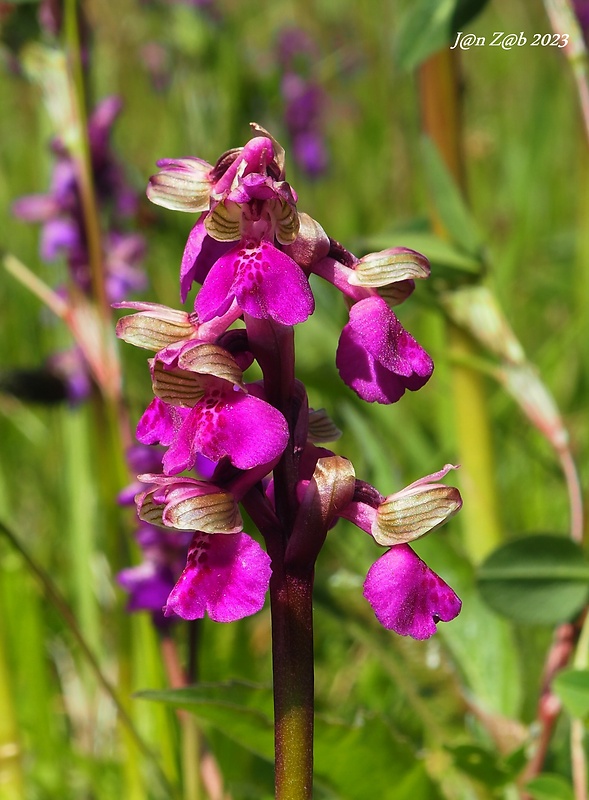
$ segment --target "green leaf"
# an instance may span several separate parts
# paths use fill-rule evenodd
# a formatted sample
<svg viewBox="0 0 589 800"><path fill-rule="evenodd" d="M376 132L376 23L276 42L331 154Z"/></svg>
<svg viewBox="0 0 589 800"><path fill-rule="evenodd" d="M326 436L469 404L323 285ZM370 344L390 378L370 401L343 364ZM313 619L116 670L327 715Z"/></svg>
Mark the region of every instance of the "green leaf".
<svg viewBox="0 0 589 800"><path fill-rule="evenodd" d="M404 18L398 35L395 40L396 58L401 68L410 71L432 54L453 42L456 32L460 30L485 7L487 0L420 0L411 5Z"/></svg>
<svg viewBox="0 0 589 800"><path fill-rule="evenodd" d="M351 723L316 716L315 771L319 788L332 789L347 800L365 800L368 775L372 794L387 800L413 800L415 785L425 787L422 796L437 800L440 796L421 763L416 762L414 753L407 745L399 741L382 717L374 714L368 714ZM247 750L268 761L273 761L272 693L269 688L253 684L232 681L218 684L199 684L185 689L141 692L138 697L164 702L193 712L203 724L210 725Z"/></svg>
<svg viewBox="0 0 589 800"><path fill-rule="evenodd" d="M459 664L471 696L482 708L509 717L516 717L520 714L521 694L521 667L511 627L506 621L495 614L483 603L476 586L474 571L467 559L452 547L450 537L442 534L426 537L413 544L413 549L456 591L463 604L459 616L450 623L439 624L436 636L440 636L452 652L455 663Z"/></svg>
<svg viewBox="0 0 589 800"><path fill-rule="evenodd" d="M589 566L580 547L572 541L563 536L549 535L534 535L510 542L493 552L479 569L478 583L481 594L486 603L497 612L515 621L530 624L552 625L561 623L574 617L586 604L589 591Z"/></svg>
<svg viewBox="0 0 589 800"><path fill-rule="evenodd" d="M568 669L560 672L556 675L552 685L554 690L562 702L565 708L570 715L574 717L586 717L589 713L589 670Z"/></svg>
<svg viewBox="0 0 589 800"><path fill-rule="evenodd" d="M475 220L467 207L461 192L448 170L434 143L429 137L425 136L422 141L422 152L424 163L425 177L435 209L455 246L475 259L480 260L484 242L483 237Z"/></svg>
<svg viewBox="0 0 589 800"><path fill-rule="evenodd" d="M474 745L461 745L459 746L446 748L452 755L456 767L466 774L490 787L497 787L503 785L512 778L499 764L496 756L491 752L481 747Z"/></svg>
<svg viewBox="0 0 589 800"><path fill-rule="evenodd" d="M574 794L571 785L560 775L546 773L538 776L527 783L525 788L534 800L574 800Z"/></svg>
<svg viewBox="0 0 589 800"><path fill-rule="evenodd" d="M441 798L435 786L428 777L424 767L416 758L413 750L399 740L380 715L370 714L360 718L353 724L327 720L319 716L316 719L315 762L316 775L346 800L366 800L367 795L385 800L413 800L417 796L426 797L430 800Z"/></svg>
<svg viewBox="0 0 589 800"><path fill-rule="evenodd" d="M210 724L222 731L226 736L262 758L272 761L274 752L273 738L272 693L269 687L235 681L221 683L203 683L180 689L141 692L136 696L165 703L193 712L202 721Z"/></svg>

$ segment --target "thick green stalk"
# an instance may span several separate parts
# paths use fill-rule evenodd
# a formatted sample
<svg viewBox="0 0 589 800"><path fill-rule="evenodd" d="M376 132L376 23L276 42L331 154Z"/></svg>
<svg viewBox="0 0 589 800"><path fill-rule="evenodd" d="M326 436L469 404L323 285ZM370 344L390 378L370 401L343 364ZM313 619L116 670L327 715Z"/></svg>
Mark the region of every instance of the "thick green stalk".
<svg viewBox="0 0 589 800"><path fill-rule="evenodd" d="M273 560L273 574L270 587L272 616L275 728L276 761L275 766L276 800L306 800L312 797L313 769L314 679L313 664L312 571L304 575L291 575L279 570Z"/></svg>
<svg viewBox="0 0 589 800"><path fill-rule="evenodd" d="M245 316L249 345L264 374L266 399L282 412L288 423L290 435L284 454L273 472L276 515L264 516L264 509L247 507L254 521L264 536L272 563L272 577L270 583L271 602L275 744L275 800L311 800L313 788L314 675L312 596L314 564L290 570L286 560L287 546L294 524L297 506L296 491L297 469L294 436L297 415L294 372L294 333L292 328Z"/></svg>
<svg viewBox="0 0 589 800"><path fill-rule="evenodd" d="M465 548L473 562L479 562L501 541L501 526L498 510L490 419L488 411L484 376L463 364L476 356L477 350L471 339L455 325L450 323L448 329L449 348L456 361L451 368L458 459L462 466L460 478L464 504L461 516ZM420 92L423 128L436 145L447 167L460 187L465 190L465 171L462 149L458 63L454 53L448 49L437 53L420 67ZM440 236L448 236L436 212L432 211L433 227Z"/></svg>

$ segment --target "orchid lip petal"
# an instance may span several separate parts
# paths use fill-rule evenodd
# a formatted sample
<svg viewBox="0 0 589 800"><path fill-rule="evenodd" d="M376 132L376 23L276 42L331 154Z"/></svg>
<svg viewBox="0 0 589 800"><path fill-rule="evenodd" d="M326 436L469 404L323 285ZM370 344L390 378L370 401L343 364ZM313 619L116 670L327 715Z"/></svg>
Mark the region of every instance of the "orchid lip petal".
<svg viewBox="0 0 589 800"><path fill-rule="evenodd" d="M407 635L419 640L427 639L436 632L436 626L439 621L451 621L460 613L461 602L452 589L421 560L407 544L401 544L393 547L377 560L368 573L364 586L364 595L372 607L378 620L383 626L396 632L401 635Z"/></svg>
<svg viewBox="0 0 589 800"><path fill-rule="evenodd" d="M288 256L263 239L255 245L242 242L219 259L211 269L196 300L196 309L200 319L204 322L224 313L235 297L242 311L258 319L271 319L284 325L294 325L307 319L314 311L314 300L308 280L302 269Z"/></svg>
<svg viewBox="0 0 589 800"><path fill-rule="evenodd" d="M203 618L207 614L213 620L219 622L232 622L255 613L262 608L271 575L270 559L257 542L246 534L208 535L197 532L190 545L186 567L169 596L163 613L167 616L174 613L185 619Z"/></svg>

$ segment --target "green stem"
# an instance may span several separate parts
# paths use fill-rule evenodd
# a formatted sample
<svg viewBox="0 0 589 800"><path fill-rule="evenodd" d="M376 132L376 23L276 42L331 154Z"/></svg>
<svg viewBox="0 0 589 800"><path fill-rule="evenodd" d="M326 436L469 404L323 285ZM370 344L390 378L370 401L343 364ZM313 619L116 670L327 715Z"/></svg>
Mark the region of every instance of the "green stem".
<svg viewBox="0 0 589 800"><path fill-rule="evenodd" d="M273 681L275 725L275 800L308 800L312 797L313 783L314 683L313 620L312 599L314 564L301 568L290 567L285 561L287 545L293 529L297 508L296 486L298 470L294 439L297 411L295 402L294 353L294 334L292 328L245 315L249 345L263 372L265 393L268 401L281 411L288 423L290 436L285 452L273 472L276 515L267 515L253 493L247 508L265 539L272 564L270 587L272 622Z"/></svg>
<svg viewBox="0 0 589 800"><path fill-rule="evenodd" d="M276 752L275 775L276 800L306 800L312 797L313 771L314 681L313 661L312 572L305 575L291 575L279 569L273 560L273 575L270 586L272 617L275 729L275 748Z"/></svg>
<svg viewBox="0 0 589 800"><path fill-rule="evenodd" d="M102 243L100 218L94 183L89 140L84 79L82 64L77 0L66 0L65 6L64 27L72 92L77 122L76 129L78 134L72 142L72 153L77 170L92 283L92 292L104 320L111 319L111 310L106 291L103 263Z"/></svg>
<svg viewBox="0 0 589 800"><path fill-rule="evenodd" d="M4 614L0 612L0 788L0 793L4 800L24 800L25 795L21 759L21 750L18 733L18 726L13 703L13 695L11 689L10 671L5 652L5 639L3 627Z"/></svg>

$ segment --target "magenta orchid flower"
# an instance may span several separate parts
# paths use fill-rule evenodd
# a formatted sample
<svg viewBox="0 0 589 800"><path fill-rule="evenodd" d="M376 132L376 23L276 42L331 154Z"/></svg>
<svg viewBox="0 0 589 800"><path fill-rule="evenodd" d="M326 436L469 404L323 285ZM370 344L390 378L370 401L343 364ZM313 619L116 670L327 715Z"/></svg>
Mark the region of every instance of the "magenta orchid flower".
<svg viewBox="0 0 589 800"><path fill-rule="evenodd" d="M366 401L389 404L422 387L433 373L431 357L401 325L392 308L413 293L416 280L429 276L428 259L408 248L392 248L359 259L325 234L318 222L296 210L297 196L284 179L284 151L270 135L254 125L254 136L244 147L225 152L214 165L196 158L164 159L150 181L148 195L157 205L198 215L183 253L180 275L181 295L184 301L195 282L201 284L191 313L149 303L118 303L134 313L118 322L117 334L126 341L156 353L150 363L155 397L138 422L137 435L142 444L163 446L162 471L139 475L145 485L136 498L141 519L164 530L192 532L186 565L166 599L163 613L194 620L206 614L216 621L233 621L260 610L273 574L274 590L291 575L312 580L313 566L326 536L341 516L353 522L386 550L367 573L363 591L379 622L400 634L423 640L435 633L437 622L455 619L461 603L451 588L417 556L408 543L436 528L458 511L462 502L457 490L440 482L451 465L387 497L356 478L351 462L314 443L334 440L340 433L323 411L309 411L305 387L294 378L293 326L304 322L315 310L309 275L318 274L346 297L350 311L337 348L336 364L344 382ZM240 506L245 509L264 540L267 552L244 530ZM243 375L256 361L264 380L249 383ZM206 472L187 475L202 461Z"/></svg>
<svg viewBox="0 0 589 800"><path fill-rule="evenodd" d="M436 631L436 624L441 621L450 622L460 613L461 602L452 589L422 561L408 545L397 545L386 552L369 570L364 585L364 595L372 607L378 620L385 628L394 630L398 634L420 640L430 638Z"/></svg>
<svg viewBox="0 0 589 800"><path fill-rule="evenodd" d="M341 377L363 400L388 404L398 401L407 389L414 391L422 387L429 379L433 370L433 362L427 353L403 327L393 312L381 297L373 296L360 301L351 307L349 323L343 329L337 350L336 363Z"/></svg>
<svg viewBox="0 0 589 800"><path fill-rule="evenodd" d="M233 622L260 611L270 592L272 620L277 798L296 772L305 799L312 788L313 672L313 589L315 564L327 536L335 536L339 518L350 520L385 550L365 575L364 595L383 627L421 641L433 635L439 623L454 620L462 603L448 584L416 555L409 543L439 527L462 507L459 491L441 482L451 465L387 497L357 478L351 461L317 444L335 440L340 432L323 409L310 409L305 385L295 378L294 328L315 312L310 275L320 276L346 297L350 317L340 336L335 360L343 381L364 400L386 404L397 402L407 390L416 391L429 380L434 366L428 354L402 326L392 309L413 294L416 280L428 278L430 267L425 256L403 247L393 248L359 258L329 237L318 222L297 209L298 198L285 179L283 148L257 124L247 145L224 152L214 166L198 158L166 159L151 179L147 195L157 205L198 215L184 250L180 272L181 295L184 302L194 282L201 284L191 313L147 303L118 304L135 312L117 323L118 336L155 354L150 362L154 398L138 422L137 436L142 444L163 446L162 471L138 475L144 485L135 498L141 520L164 531L163 536L192 535L184 567L170 588L171 570L158 549L147 554L139 571L123 577L131 591L131 603L135 608L164 600L163 617ZM263 379L250 381L246 373L254 365ZM251 524L258 534L243 529Z"/></svg>
<svg viewBox="0 0 589 800"><path fill-rule="evenodd" d="M206 612L212 620L219 622L231 622L258 612L263 606L271 575L270 558L255 540L243 533L225 535L196 532L193 537L188 553L186 566L168 598L164 610L165 617L174 614L186 619L191 620L204 617Z"/></svg>

